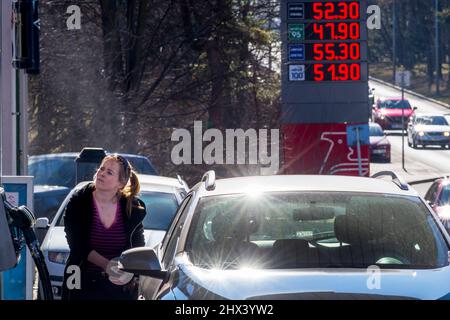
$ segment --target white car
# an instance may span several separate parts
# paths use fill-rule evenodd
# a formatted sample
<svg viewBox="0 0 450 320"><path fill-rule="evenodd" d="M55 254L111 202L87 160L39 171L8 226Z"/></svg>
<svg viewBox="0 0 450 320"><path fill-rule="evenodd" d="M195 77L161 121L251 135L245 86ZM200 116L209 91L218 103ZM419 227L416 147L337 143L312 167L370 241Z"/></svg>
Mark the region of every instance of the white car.
<svg viewBox="0 0 450 320"><path fill-rule="evenodd" d="M189 190L187 184L181 179L172 178L150 175L138 175L141 187L139 197L145 203L147 210L147 214L143 222L146 246L153 248L161 242L174 216L179 205ZM64 228L64 213L67 203L74 192L84 186L89 182L81 182L68 194L58 210L50 226L48 226L48 218L42 218L38 219L35 228L49 228L49 229L42 243L41 247L49 273L52 285L54 296L58 300L61 296L61 288L65 264L69 255L69 247L66 240Z"/></svg>
<svg viewBox="0 0 450 320"><path fill-rule="evenodd" d="M135 248L123 252L119 262L119 269L140 275L139 299L186 300L230 299L234 300L305 299L448 299L450 288L450 268L449 263L450 239L439 219L425 201L397 175L391 172L382 172L370 178L357 177L305 175L285 175L215 179L214 172L208 172L184 199L165 238L156 251L150 248ZM388 175L390 181L381 178Z"/></svg>

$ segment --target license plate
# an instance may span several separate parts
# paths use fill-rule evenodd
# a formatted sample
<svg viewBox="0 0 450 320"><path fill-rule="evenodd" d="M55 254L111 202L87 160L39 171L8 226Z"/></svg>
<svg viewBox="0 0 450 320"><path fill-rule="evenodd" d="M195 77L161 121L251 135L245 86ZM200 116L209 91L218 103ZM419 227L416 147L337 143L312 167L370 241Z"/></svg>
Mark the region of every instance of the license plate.
<svg viewBox="0 0 450 320"><path fill-rule="evenodd" d="M402 127L402 125L400 124L392 124L392 128L395 129L401 129Z"/></svg>
<svg viewBox="0 0 450 320"><path fill-rule="evenodd" d="M376 154L382 154L386 152L383 150L373 150L373 153Z"/></svg>

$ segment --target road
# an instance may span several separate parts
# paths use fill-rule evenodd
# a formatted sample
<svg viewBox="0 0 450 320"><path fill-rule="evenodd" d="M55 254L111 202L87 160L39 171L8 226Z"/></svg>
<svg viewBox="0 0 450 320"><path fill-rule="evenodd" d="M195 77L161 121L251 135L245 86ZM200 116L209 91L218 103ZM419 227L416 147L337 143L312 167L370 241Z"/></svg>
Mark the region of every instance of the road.
<svg viewBox="0 0 450 320"><path fill-rule="evenodd" d="M450 174L450 149L443 150L438 147L429 147L425 149L413 149L407 145L406 135L404 140L405 148L405 172L402 167L402 140L401 131L387 131L389 141L391 142L391 155L392 159L390 164L376 163L371 163L371 174L383 170L392 170L398 172L408 181L420 180L440 176L446 174ZM416 112L425 113L442 113L440 114L450 113L450 110L440 105L406 93L404 98L409 100L411 105L418 108ZM401 97L401 91L373 81L369 81L370 88L375 88L375 99L387 97ZM430 184L428 183L413 186L423 196Z"/></svg>

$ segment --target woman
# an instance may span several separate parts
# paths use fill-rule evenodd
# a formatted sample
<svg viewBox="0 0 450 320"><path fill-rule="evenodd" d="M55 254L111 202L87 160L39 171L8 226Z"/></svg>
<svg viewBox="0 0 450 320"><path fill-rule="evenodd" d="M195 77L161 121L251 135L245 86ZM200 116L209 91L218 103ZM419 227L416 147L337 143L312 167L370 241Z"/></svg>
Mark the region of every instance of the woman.
<svg viewBox="0 0 450 320"><path fill-rule="evenodd" d="M120 155L110 155L104 158L94 177L94 181L73 194L66 208L64 219L66 236L70 249L70 254L66 266L61 299L132 299L134 292L130 292L130 285L123 286L112 283L109 278L112 273L117 274L113 259L119 257L122 251L134 247L145 246L144 231L142 223L146 213L145 204L136 197L140 189L139 181L136 174L127 160ZM115 271L111 273L112 266Z"/></svg>

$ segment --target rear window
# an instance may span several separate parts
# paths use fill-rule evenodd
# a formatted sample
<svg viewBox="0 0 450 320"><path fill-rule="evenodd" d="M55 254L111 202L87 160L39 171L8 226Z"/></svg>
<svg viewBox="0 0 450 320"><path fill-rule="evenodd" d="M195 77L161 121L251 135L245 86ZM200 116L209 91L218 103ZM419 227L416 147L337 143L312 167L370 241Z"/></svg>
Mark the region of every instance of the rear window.
<svg viewBox="0 0 450 320"><path fill-rule="evenodd" d="M194 264L207 268L236 268L246 266L269 269L304 268L366 268L374 264L382 268L400 268L404 269L437 268L448 265L447 246L432 216L419 198L402 196L338 193L268 193L256 198L240 195L214 196L201 199L196 211L188 241L187 248Z"/></svg>
<svg viewBox="0 0 450 320"><path fill-rule="evenodd" d="M34 185L48 185L63 186L71 188L75 185L75 165L74 158L62 157L59 158L55 157L49 158L33 159L31 156L29 160L28 171L30 175L34 176Z"/></svg>

